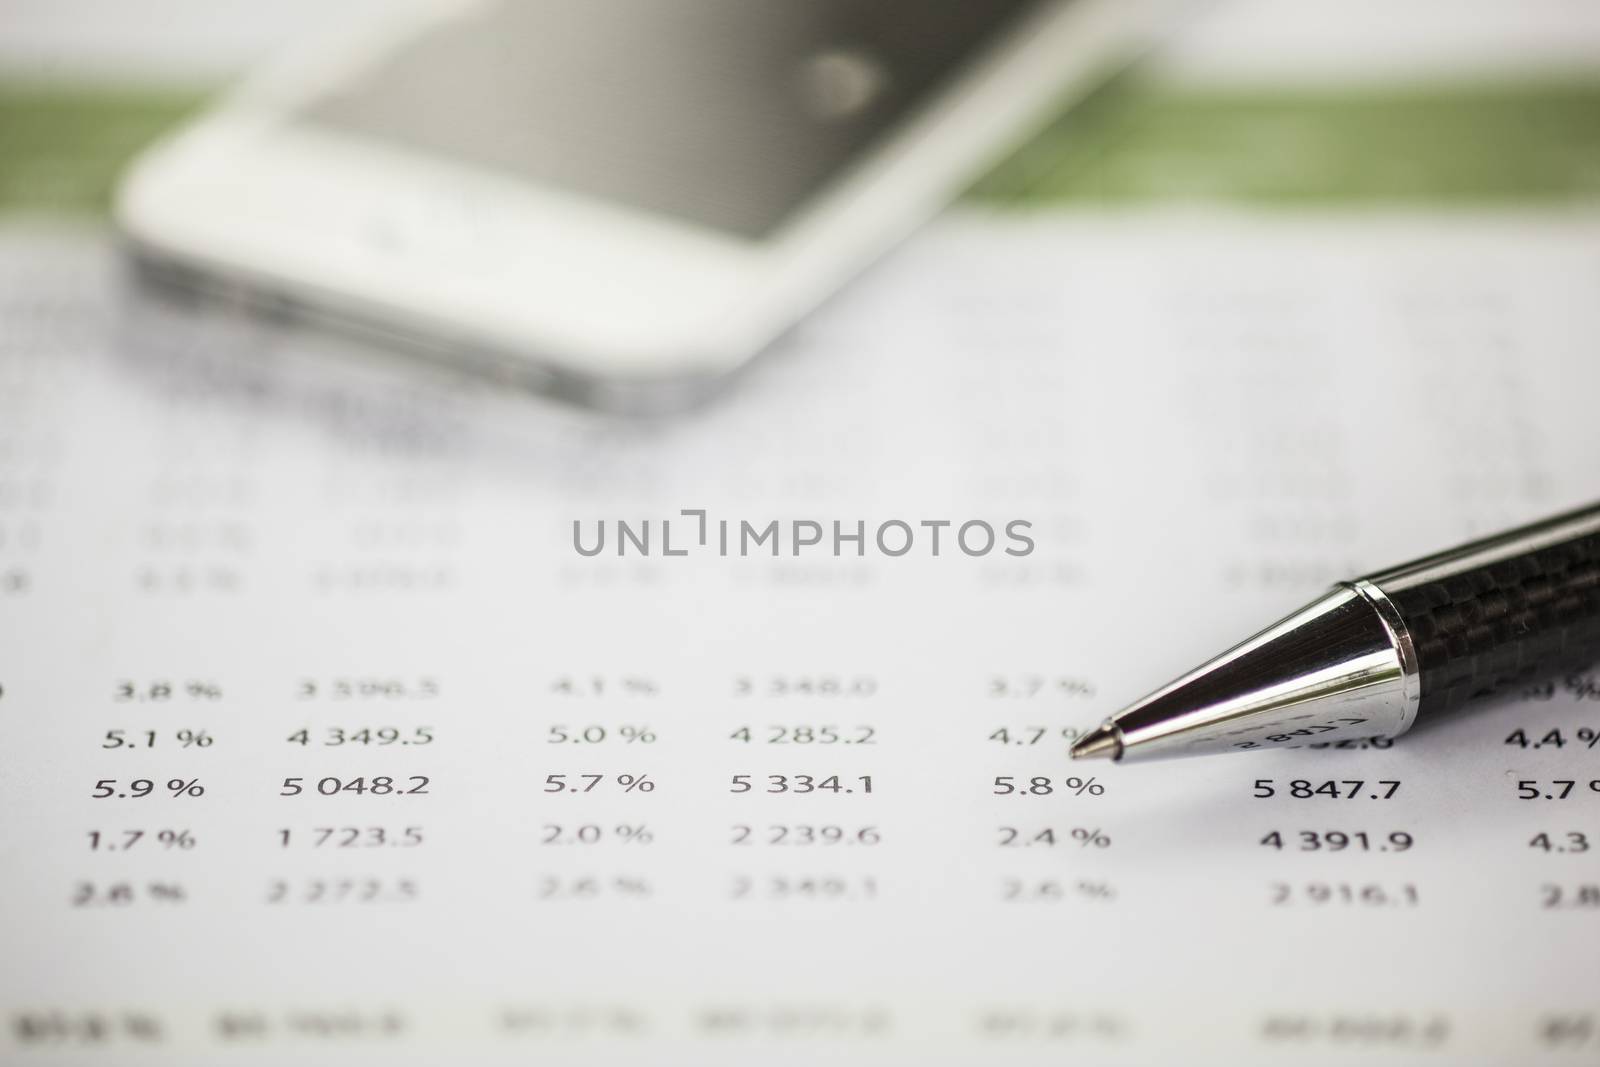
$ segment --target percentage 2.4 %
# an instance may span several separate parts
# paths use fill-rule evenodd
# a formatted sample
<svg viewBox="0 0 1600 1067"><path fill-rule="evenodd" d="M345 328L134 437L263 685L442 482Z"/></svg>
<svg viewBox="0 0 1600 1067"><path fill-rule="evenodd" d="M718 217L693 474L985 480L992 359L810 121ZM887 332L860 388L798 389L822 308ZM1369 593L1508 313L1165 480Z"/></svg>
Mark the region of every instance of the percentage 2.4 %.
<svg viewBox="0 0 1600 1067"><path fill-rule="evenodd" d="M1063 831L1051 827L1032 832L1009 826L1000 826L998 830L999 837L997 843L1001 847L1053 847L1059 844L1069 844L1082 848L1103 849L1111 846L1111 838L1100 828L1076 827Z"/></svg>
<svg viewBox="0 0 1600 1067"><path fill-rule="evenodd" d="M116 798L144 798L157 791L157 783L150 779L136 779L125 782L115 779L97 780L92 796L99 799ZM176 797L200 797L206 792L198 779L173 778L165 783L165 791Z"/></svg>
<svg viewBox="0 0 1600 1067"><path fill-rule="evenodd" d="M1078 797L1104 795L1107 788L1094 777L1070 777L1060 780L1042 776L1023 778L1015 776L996 776L993 781L993 795L1042 796L1052 795L1059 789Z"/></svg>

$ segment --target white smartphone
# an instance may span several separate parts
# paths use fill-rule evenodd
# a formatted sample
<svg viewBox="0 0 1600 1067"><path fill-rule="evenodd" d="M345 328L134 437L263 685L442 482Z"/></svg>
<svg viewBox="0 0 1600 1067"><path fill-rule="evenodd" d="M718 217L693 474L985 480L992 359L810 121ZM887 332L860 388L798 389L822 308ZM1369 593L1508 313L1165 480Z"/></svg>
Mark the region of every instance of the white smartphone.
<svg viewBox="0 0 1600 1067"><path fill-rule="evenodd" d="M691 400L741 366L884 248L946 202L1012 144L1128 56L1159 4L1134 0L441 0L407 6L268 70L138 161L119 189L117 216L140 261L172 276L411 342L571 398L615 409L663 408Z"/></svg>

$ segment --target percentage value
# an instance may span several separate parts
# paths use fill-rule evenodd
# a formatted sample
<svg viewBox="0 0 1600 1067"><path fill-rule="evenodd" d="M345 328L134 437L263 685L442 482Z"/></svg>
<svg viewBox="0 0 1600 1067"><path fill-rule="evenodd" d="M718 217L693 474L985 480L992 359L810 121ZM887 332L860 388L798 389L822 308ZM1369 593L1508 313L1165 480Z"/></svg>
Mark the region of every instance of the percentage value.
<svg viewBox="0 0 1600 1067"><path fill-rule="evenodd" d="M994 780L993 794L998 795L1039 796L1053 795L1059 785L1076 796L1100 796L1105 794L1107 788L1094 777L1069 777L1059 782L1051 778L1042 776L1020 779L1014 776L996 776Z"/></svg>
<svg viewBox="0 0 1600 1067"><path fill-rule="evenodd" d="M1028 746L1036 745L1047 738L1053 743L1058 738L1069 745L1081 735L1077 728L1068 726L1057 728L1034 725L1016 727L1000 727L988 734L987 739L1003 745Z"/></svg>
<svg viewBox="0 0 1600 1067"><path fill-rule="evenodd" d="M105 749L125 748L130 749L140 749L156 747L158 740L163 736L161 732L156 730L135 731L131 733L123 729L111 729L106 731L101 747ZM172 733L172 739L184 748L196 747L201 748L210 747L215 739L204 730L182 729Z"/></svg>
<svg viewBox="0 0 1600 1067"><path fill-rule="evenodd" d="M114 906L126 906L142 900L159 903L181 903L187 898L183 886L173 883L157 882L140 884L128 882L101 884L82 882L75 886L71 900L73 907Z"/></svg>
<svg viewBox="0 0 1600 1067"><path fill-rule="evenodd" d="M1578 780L1522 780L1517 783L1517 794L1520 799L1564 800L1573 795L1575 791L1588 791L1600 794L1600 778L1585 782Z"/></svg>
<svg viewBox="0 0 1600 1067"><path fill-rule="evenodd" d="M998 843L1002 847L1024 847L1041 846L1052 847L1062 842L1063 838L1056 829L1047 828L1029 833L1015 827L1001 826ZM1105 832L1098 828L1072 827L1067 832L1064 838L1080 847L1097 849L1110 847L1111 839Z"/></svg>
<svg viewBox="0 0 1600 1067"><path fill-rule="evenodd" d="M1570 742L1587 749L1595 749L1600 742L1600 731L1590 727L1580 727L1572 731L1570 737L1559 727L1548 729L1536 739L1531 739L1528 733L1522 729L1515 730L1506 738L1504 743L1524 749L1538 749L1549 747L1560 749Z"/></svg>
<svg viewBox="0 0 1600 1067"><path fill-rule="evenodd" d="M113 699L119 702L143 702L156 703L169 701L181 697L194 701L219 701L223 694L220 685L211 680L191 680L175 683L164 679L142 683L124 679L115 684Z"/></svg>
<svg viewBox="0 0 1600 1067"><path fill-rule="evenodd" d="M612 696L653 697L659 693L659 687L653 679L641 676L604 677L600 676L581 677L577 676L563 676L552 681L548 689L554 694L566 697L593 697Z"/></svg>
<svg viewBox="0 0 1600 1067"><path fill-rule="evenodd" d="M545 824L542 831L541 844L552 845L589 845L611 840L621 843L645 845L653 843L654 835L646 826L637 824L618 825L609 829L593 823L570 827L557 824Z"/></svg>
<svg viewBox="0 0 1600 1067"><path fill-rule="evenodd" d="M652 792L656 783L645 774L619 774L614 776L586 773L576 775L554 774L547 775L543 792L551 793L571 792L582 793L590 792L603 783L609 783L621 788L624 793L641 792Z"/></svg>
<svg viewBox="0 0 1600 1067"><path fill-rule="evenodd" d="M156 783L149 779L136 779L128 781L125 786L117 779L102 779L97 782L92 796L96 798L140 798L150 795L156 788ZM186 780L175 778L166 782L166 789L176 797L198 797L204 795L205 789L197 779Z"/></svg>
<svg viewBox="0 0 1600 1067"><path fill-rule="evenodd" d="M653 890L651 884L640 876L620 875L609 877L567 877L549 876L542 878L535 893L538 900L572 900L593 899L605 897L640 899L651 897Z"/></svg>
<svg viewBox="0 0 1600 1067"><path fill-rule="evenodd" d="M1004 880L1002 887L1002 899L1010 901L1061 901L1073 896L1107 903L1117 897L1112 885L1104 881L1080 880L1070 883L1055 879L1029 880L1012 878Z"/></svg>
<svg viewBox="0 0 1600 1067"><path fill-rule="evenodd" d="M549 726L547 742L551 744L573 743L580 744L598 744L614 737L626 743L654 743L657 739L655 734L646 726L629 724L610 729L602 725L590 725L575 729L562 724Z"/></svg>
<svg viewBox="0 0 1600 1067"><path fill-rule="evenodd" d="M190 830L176 830L164 829L151 833L141 830L124 830L116 832L88 831L91 851L127 851L147 841L153 841L167 849L189 850L195 847L196 841Z"/></svg>

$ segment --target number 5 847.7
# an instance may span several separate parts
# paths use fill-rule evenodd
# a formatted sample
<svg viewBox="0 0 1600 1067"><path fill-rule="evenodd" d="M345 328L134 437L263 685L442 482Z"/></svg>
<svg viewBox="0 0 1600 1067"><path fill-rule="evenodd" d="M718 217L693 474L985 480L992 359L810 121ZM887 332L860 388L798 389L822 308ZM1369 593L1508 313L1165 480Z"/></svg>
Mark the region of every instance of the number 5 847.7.
<svg viewBox="0 0 1600 1067"><path fill-rule="evenodd" d="M1398 780L1328 780L1319 782L1299 779L1282 782L1271 779L1259 779L1254 782L1253 798L1268 798L1279 796L1301 799L1324 797L1336 799L1355 799L1364 796L1369 799L1384 800L1394 798L1402 783Z"/></svg>

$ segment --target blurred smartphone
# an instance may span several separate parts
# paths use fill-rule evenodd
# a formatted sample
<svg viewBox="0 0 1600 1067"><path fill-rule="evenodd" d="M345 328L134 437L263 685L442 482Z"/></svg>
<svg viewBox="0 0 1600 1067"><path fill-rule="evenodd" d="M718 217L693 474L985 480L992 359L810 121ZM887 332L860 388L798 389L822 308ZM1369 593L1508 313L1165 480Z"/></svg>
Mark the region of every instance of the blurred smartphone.
<svg viewBox="0 0 1600 1067"><path fill-rule="evenodd" d="M1126 0L507 0L412 5L267 72L136 163L119 192L118 218L140 259L173 277L418 344L575 399L613 408L663 408L690 400L740 366L1059 108L1065 94L1111 72L1150 21L1152 5Z"/></svg>

